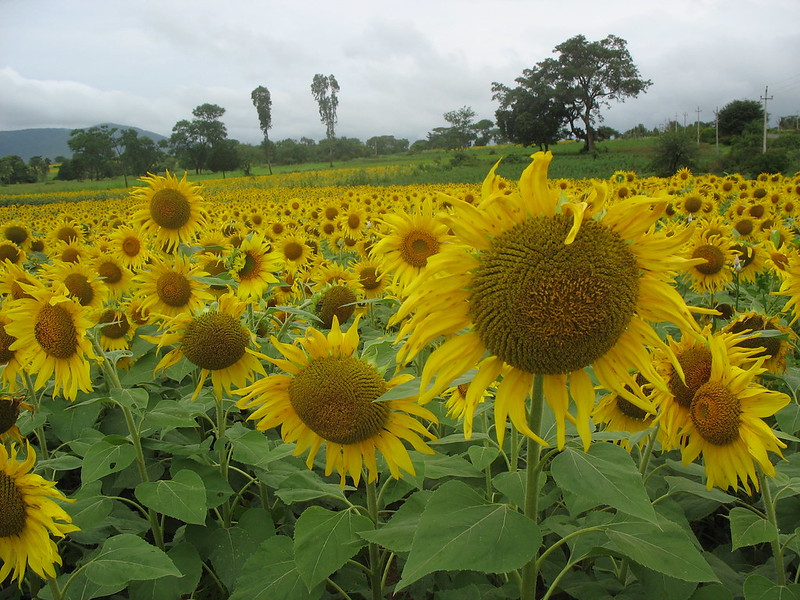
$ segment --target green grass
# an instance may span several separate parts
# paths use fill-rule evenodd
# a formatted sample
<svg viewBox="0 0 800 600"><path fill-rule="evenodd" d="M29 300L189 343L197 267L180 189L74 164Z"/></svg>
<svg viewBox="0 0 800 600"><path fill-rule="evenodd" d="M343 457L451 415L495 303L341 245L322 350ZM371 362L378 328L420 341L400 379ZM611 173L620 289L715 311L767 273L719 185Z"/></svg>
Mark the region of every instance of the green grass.
<svg viewBox="0 0 800 600"><path fill-rule="evenodd" d="M511 145L470 148L465 151L436 150L392 155L338 162L331 168L328 163L308 163L300 165L272 166L273 175L294 173L308 175L293 178L290 183L278 176L275 183L282 186L359 185L397 185L463 183L480 183L496 160L503 158L498 170L499 175L515 180L529 163L529 156L537 149ZM652 175L649 166L657 138L611 140L599 143L594 154L582 153L582 142L563 142L550 147L555 156L549 171L550 178L608 178L616 171L634 171L641 176ZM5 203L14 200L8 197L83 191L96 192L126 189L123 176L101 180L65 181L51 180L30 184L17 184L0 188L0 198L5 197ZM265 164L252 169L250 177L258 178L260 186L268 187L269 170ZM189 179L198 182L222 178L222 173L205 172L198 175L189 171ZM701 161L709 165L715 156L713 146L701 146ZM388 174L374 167L407 167ZM226 172L226 178L245 177L242 171ZM136 178L128 177L128 188L141 184Z"/></svg>

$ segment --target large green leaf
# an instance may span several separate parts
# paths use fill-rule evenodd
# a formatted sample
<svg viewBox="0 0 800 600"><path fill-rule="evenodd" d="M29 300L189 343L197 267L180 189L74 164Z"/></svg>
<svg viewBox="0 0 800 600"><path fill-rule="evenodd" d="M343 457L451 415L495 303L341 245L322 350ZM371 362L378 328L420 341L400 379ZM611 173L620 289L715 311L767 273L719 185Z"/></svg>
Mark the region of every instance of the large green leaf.
<svg viewBox="0 0 800 600"><path fill-rule="evenodd" d="M759 575L751 575L744 582L744 592L745 600L796 600L800 599L800 585L794 584L787 586L780 586L763 576Z"/></svg>
<svg viewBox="0 0 800 600"><path fill-rule="evenodd" d="M179 598L190 595L196 588L202 573L202 560L196 548L188 542L183 542L170 549L167 553L169 557L182 573L181 577L169 576L154 580L130 582L129 592L132 600L161 600L167 598Z"/></svg>
<svg viewBox="0 0 800 600"><path fill-rule="evenodd" d="M500 573L523 567L534 555L543 541L540 531L534 522L504 504L487 504L483 498L465 484L458 481L451 481L444 484L432 495L423 512L413 540L411 550L396 592L430 573L442 570L471 570L490 573Z"/></svg>
<svg viewBox="0 0 800 600"><path fill-rule="evenodd" d="M246 561L235 584L234 590L229 600L316 600L321 597L324 590L324 584L317 585L310 593L297 570L292 539L286 536L274 536L263 543Z"/></svg>
<svg viewBox="0 0 800 600"><path fill-rule="evenodd" d="M626 556L631 560L645 567L677 579L694 582L718 581L717 577L691 539L678 525L664 519L657 524L640 521L615 521L607 525L606 534L611 543L610 547Z"/></svg>
<svg viewBox="0 0 800 600"><path fill-rule="evenodd" d="M110 587L136 580L156 579L167 576L181 577L182 574L167 555L161 550L149 544L140 537L130 534L121 534L106 540L100 550L86 566L86 575L89 580L98 585Z"/></svg>
<svg viewBox="0 0 800 600"><path fill-rule="evenodd" d="M762 517L745 508L735 507L730 510L729 517L731 534L732 550L747 546L773 541L777 538L777 530L774 524L771 523Z"/></svg>
<svg viewBox="0 0 800 600"><path fill-rule="evenodd" d="M208 529L200 529L202 537L206 538L208 551L215 570L218 576L229 589L233 587L245 563L264 541L275 535L275 529L269 514L265 509L259 507L246 510L240 517L237 525L229 528L218 528L209 533ZM202 547L197 543L198 548Z"/></svg>
<svg viewBox="0 0 800 600"><path fill-rule="evenodd" d="M317 506L312 506L304 511L297 521L295 528L295 536L294 551L297 568L308 589L313 589L352 558L366 543L358 532L374 529L374 525L371 520L350 510L333 511Z"/></svg>
<svg viewBox="0 0 800 600"><path fill-rule="evenodd" d="M134 449L130 442L119 436L106 436L92 445L85 454L81 474L82 485L85 485L112 473L120 471L128 467L135 460L136 454Z"/></svg>
<svg viewBox="0 0 800 600"><path fill-rule="evenodd" d="M98 402L86 402L74 403L55 397L50 404L51 415L48 419L48 424L59 439L63 442L67 443L80 437L83 430L94 425L102 409L102 404Z"/></svg>
<svg viewBox="0 0 800 600"><path fill-rule="evenodd" d="M345 499L343 491L338 484L327 483L318 475L314 472L309 470L303 470L292 474L283 479L275 493L280 499L289 504L327 497L343 500Z"/></svg>
<svg viewBox="0 0 800 600"><path fill-rule="evenodd" d="M207 515L206 492L202 478L195 472L186 469L180 471L174 475L172 480L163 480L141 483L135 488L134 492L138 500L148 507L158 512L178 519L187 523L204 524Z"/></svg>
<svg viewBox="0 0 800 600"><path fill-rule="evenodd" d="M420 490L407 498L388 522L378 529L371 529L360 532L361 537L370 542L378 544L394 552L410 552L415 532L418 528L421 515L432 493L428 490Z"/></svg>
<svg viewBox="0 0 800 600"><path fill-rule="evenodd" d="M640 474L629 453L616 444L593 444L587 453L567 448L553 459L551 466L551 474L560 487L580 496L584 500L595 505L608 505L620 511L652 522L656 522L656 515L646 491Z"/></svg>

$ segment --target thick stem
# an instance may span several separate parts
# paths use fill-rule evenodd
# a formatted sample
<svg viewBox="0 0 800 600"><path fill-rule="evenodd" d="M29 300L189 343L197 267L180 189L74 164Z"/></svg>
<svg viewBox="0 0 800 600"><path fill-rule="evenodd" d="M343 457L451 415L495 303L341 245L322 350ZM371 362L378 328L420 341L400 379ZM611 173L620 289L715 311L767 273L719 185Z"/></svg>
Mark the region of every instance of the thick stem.
<svg viewBox="0 0 800 600"><path fill-rule="evenodd" d="M229 445L226 438L226 421L227 417L222 398L215 401L216 409L216 429L220 472L225 482L228 482L229 459ZM231 523L231 506L229 501L225 501L222 506L223 522L223 527L230 527Z"/></svg>
<svg viewBox="0 0 800 600"><path fill-rule="evenodd" d="M370 581L373 600L380 600L383 598L382 589L382 571L378 544L370 543L369 546L370 568ZM375 481L368 481L366 486L367 496L367 508L369 516L377 529L379 523L377 485Z"/></svg>
<svg viewBox="0 0 800 600"><path fill-rule="evenodd" d="M782 586L786 585L786 573L784 564L783 549L780 543L778 525L776 515L776 505L772 498L772 494L767 481L761 469L757 465L756 470L759 483L761 488L762 498L765 508L767 519L775 527L776 533L775 539L770 542L773 551L778 585Z"/></svg>
<svg viewBox="0 0 800 600"><path fill-rule="evenodd" d="M534 439L527 438L527 446L525 516L538 523L539 482L542 469L540 464L541 452L541 447ZM544 402L543 383L543 376L535 373L531 395L531 404L528 416L528 424L531 430L538 434L541 429ZM538 550L522 570L521 600L535 600L538 575L538 566L537 559L539 554Z"/></svg>

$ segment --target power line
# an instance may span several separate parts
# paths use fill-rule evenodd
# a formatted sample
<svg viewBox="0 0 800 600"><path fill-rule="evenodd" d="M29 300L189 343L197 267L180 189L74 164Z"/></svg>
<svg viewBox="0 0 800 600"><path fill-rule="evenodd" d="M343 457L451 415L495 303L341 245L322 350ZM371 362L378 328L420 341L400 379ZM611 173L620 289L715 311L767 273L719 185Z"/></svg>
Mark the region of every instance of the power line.
<svg viewBox="0 0 800 600"><path fill-rule="evenodd" d="M762 149L762 153L766 153L767 149L767 123L768 119L767 114L767 101L773 99L772 95L767 98L768 86L765 86L765 92L763 97L760 97L764 104L763 112L764 112L763 139Z"/></svg>

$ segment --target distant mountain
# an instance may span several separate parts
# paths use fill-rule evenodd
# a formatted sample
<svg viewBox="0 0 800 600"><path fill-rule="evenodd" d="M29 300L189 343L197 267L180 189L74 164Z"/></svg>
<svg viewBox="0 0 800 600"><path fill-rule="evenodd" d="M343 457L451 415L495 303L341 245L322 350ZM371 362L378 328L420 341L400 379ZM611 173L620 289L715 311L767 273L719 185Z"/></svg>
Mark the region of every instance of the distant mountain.
<svg viewBox="0 0 800 600"><path fill-rule="evenodd" d="M67 143L70 138L70 134L73 129L65 128L36 128L7 131L0 131L0 157L11 155L17 155L27 162L32 156L40 156L54 160L57 156L72 157L72 152ZM102 123L104 125L121 130L128 129L134 129L139 135L148 137L157 142L167 138L162 135L135 127L110 123Z"/></svg>

